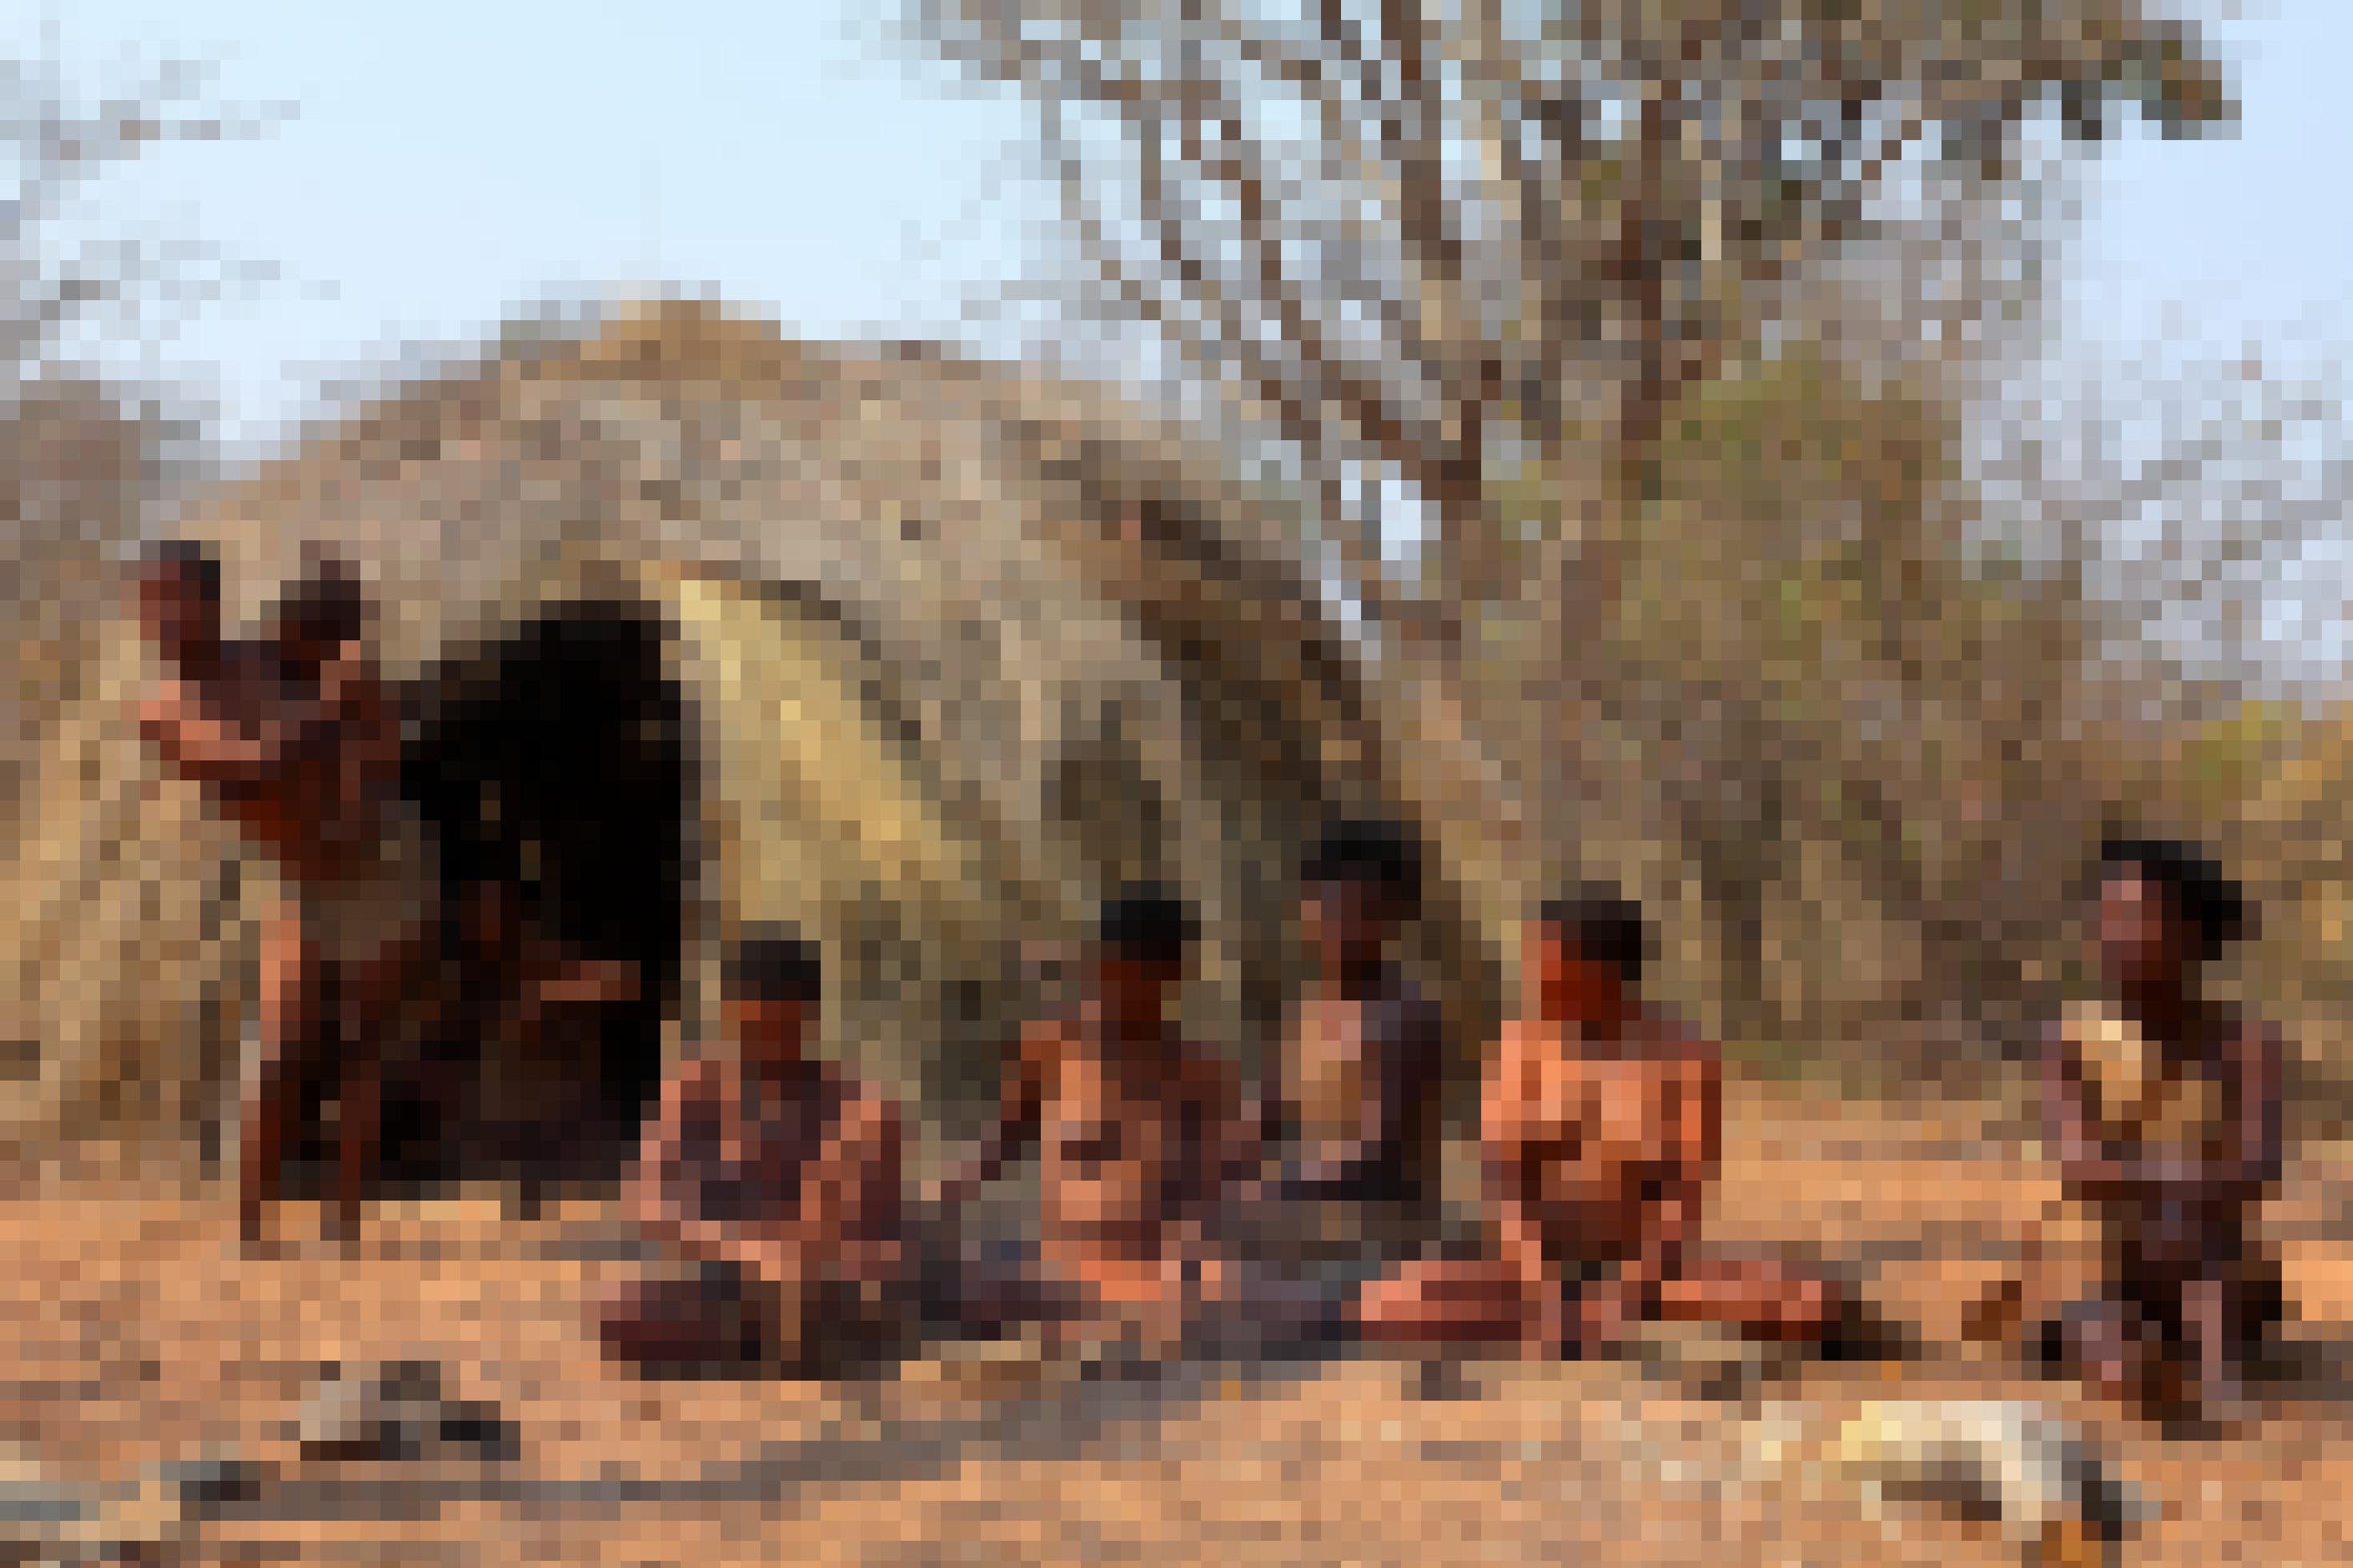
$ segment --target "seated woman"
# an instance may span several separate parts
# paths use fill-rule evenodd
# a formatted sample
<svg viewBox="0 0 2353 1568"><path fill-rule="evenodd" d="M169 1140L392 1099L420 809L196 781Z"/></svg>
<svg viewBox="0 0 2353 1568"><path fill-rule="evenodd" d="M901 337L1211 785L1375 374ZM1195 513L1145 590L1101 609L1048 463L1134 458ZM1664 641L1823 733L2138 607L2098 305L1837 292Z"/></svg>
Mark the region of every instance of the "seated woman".
<svg viewBox="0 0 2353 1568"><path fill-rule="evenodd" d="M814 1376L887 1345L902 1306L902 1122L889 1101L803 1048L820 992L818 958L811 946L776 932L739 942L726 966L724 1000L734 1059L695 1061L669 1082L629 1191L633 1217L669 1251L670 1268L618 1291L605 1304L598 1327L608 1355L648 1373L778 1372Z"/></svg>
<svg viewBox="0 0 2353 1568"><path fill-rule="evenodd" d="M951 1218L1016 1157L1035 1151L1041 1209L1036 1246L992 1261L961 1258L942 1289L965 1327L988 1331L1036 1321L1060 1343L1102 1337L1165 1350L1199 1326L1202 1313L1230 1293L1233 1273L1215 1230L1219 1202L1231 1183L1251 1172L1257 1144L1232 1069L1175 1034L1170 1009L1190 945L1190 915L1171 897L1145 889L1106 904L1091 970L1089 995L1075 1017L1039 1023L1028 1031L1007 1076L999 1121L966 1174L940 1188L941 1210Z"/></svg>
<svg viewBox="0 0 2353 1568"><path fill-rule="evenodd" d="M1344 822L1328 828L1303 866L1299 923L1315 968L1283 1034L1267 1123L1273 1158L1270 1193L1242 1206L1256 1253L1280 1273L1324 1283L1336 1300L1413 1255L1436 1226L1436 1119L1444 1047L1439 1010L1407 974L1400 961L1404 927L1419 913L1421 868L1418 847L1405 829L1386 822Z"/></svg>
<svg viewBox="0 0 2353 1568"><path fill-rule="evenodd" d="M1637 990L1648 937L1638 909L1609 894L1591 893L1546 906L1526 937L1525 1016L1505 1029L1488 1067L1482 1124L1495 1245L1484 1257L1425 1260L1367 1287L1357 1304L1360 1331L1370 1341L1514 1344L1535 1355L1609 1350L1642 1320L1724 1323L1757 1338L1820 1341L1840 1326L1847 1309L1833 1285L1763 1262L1702 1257L1696 1246L1699 1217L1719 1160L1721 1064L1715 1050L1643 1005Z"/></svg>
<svg viewBox="0 0 2353 1568"><path fill-rule="evenodd" d="M2101 1392L2168 1411L2229 1420L2245 1412L2243 1366L2283 1307L2278 1270L2250 1246L2249 1223L2281 1173L2281 1041L2274 1030L2208 1000L2199 987L2199 965L2242 934L2250 917L2242 895L2211 862L2179 843L2117 837L2104 845L2098 868L2098 947L2111 1001L2073 1014L2049 1034L2044 1057L2045 1111L2067 1192L2089 1208L2100 1227L2105 1288L2045 1326L2038 1339L2046 1360L2081 1373Z"/></svg>

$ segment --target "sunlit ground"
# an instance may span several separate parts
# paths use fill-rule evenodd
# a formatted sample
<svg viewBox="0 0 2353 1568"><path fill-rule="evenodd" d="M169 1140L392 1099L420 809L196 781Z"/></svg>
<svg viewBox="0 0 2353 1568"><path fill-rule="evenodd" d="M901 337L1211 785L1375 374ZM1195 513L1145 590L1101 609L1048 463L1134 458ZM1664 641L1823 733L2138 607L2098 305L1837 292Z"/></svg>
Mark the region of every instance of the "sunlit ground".
<svg viewBox="0 0 2353 1568"><path fill-rule="evenodd" d="M91 1478L227 1446L286 1463L259 1511L205 1521L195 1556L429 1562L1145 1561L1974 1563L2015 1560L1969 1525L1910 1514L1889 1525L1799 1465L1760 1465L1746 1420L1764 1400L1793 1401L1818 1425L1887 1392L2038 1394L2029 1380L1938 1347L1898 1373L1815 1365L1728 1401L1630 1366L1473 1367L1448 1387L1395 1363L1176 1373L1154 1386L1079 1387L923 1367L857 1387L639 1384L601 1366L583 1325L587 1301L630 1266L597 1208L576 1204L533 1223L504 1219L487 1197L379 1210L354 1262L304 1246L280 1261L240 1262L226 1196L80 1180L0 1207L5 1432L63 1472ZM1749 1091L1735 1098L1718 1234L1733 1239L1788 1239L1873 1267L1888 1310L1949 1346L1967 1291L2004 1267L2050 1191L1965 1116L1942 1124ZM2117 1445L2126 1470L2168 1511L2131 1550L2134 1563L2342 1561L2342 1500L2353 1491L2352 1394L2322 1374L2284 1394L2261 1434L2231 1443L2163 1443L2114 1415L2060 1401ZM496 1398L521 1428L521 1459L502 1469L428 1467L414 1475L299 1460L287 1423L317 1362L422 1357L444 1361L459 1394ZM2353 1337L2353 1242L2341 1225L2348 1150L2304 1150L2273 1215L2316 1368L2333 1373Z"/></svg>

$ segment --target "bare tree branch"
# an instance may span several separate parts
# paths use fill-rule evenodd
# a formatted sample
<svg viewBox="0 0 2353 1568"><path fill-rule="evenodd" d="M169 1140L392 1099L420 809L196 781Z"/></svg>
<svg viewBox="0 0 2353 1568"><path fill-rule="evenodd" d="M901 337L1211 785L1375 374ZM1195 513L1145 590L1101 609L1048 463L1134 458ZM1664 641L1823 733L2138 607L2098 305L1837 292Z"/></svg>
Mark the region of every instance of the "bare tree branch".
<svg viewBox="0 0 2353 1568"><path fill-rule="evenodd" d="M58 59L0 60L0 142L12 155L13 184L0 203L0 276L8 285L0 295L0 374L16 381L39 371L73 326L101 307L130 310L185 278L185 263L132 240L115 241L102 260L58 254L55 230L71 196L162 144L255 137L289 115L285 108L235 111L210 102L216 69L206 62L167 58L125 89L82 107L71 100Z"/></svg>

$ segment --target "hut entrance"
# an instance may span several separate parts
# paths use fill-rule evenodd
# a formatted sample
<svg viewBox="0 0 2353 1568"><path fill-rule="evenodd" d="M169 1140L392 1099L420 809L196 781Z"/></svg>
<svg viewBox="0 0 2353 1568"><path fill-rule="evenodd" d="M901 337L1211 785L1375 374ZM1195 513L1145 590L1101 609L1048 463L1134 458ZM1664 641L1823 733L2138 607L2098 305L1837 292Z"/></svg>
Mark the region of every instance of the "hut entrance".
<svg viewBox="0 0 2353 1568"><path fill-rule="evenodd" d="M690 776L682 696L666 670L663 625L645 609L600 603L569 605L427 674L422 694L425 715L409 759L410 791L438 841L448 911L444 942L466 1001L459 1037L445 1043L442 1096L408 1095L391 1131L406 1131L395 1169L448 1177L515 1176L527 1182L610 1177L628 1158L663 1066L663 1021L677 1015L683 936ZM517 1021L523 978L550 964L578 962L628 976L627 995L556 1006L539 1027Z"/></svg>

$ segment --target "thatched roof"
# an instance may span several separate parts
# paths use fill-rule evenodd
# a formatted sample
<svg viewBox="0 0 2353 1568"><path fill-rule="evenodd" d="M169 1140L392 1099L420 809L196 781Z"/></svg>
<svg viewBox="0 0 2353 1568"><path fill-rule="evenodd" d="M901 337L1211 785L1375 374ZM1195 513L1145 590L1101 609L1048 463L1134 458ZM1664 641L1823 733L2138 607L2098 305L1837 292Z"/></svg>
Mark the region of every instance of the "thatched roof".
<svg viewBox="0 0 2353 1568"><path fill-rule="evenodd" d="M927 912L902 933L920 943L953 922L1010 941L1062 936L1094 893L1125 875L1164 874L1184 884L1206 914L1204 1021L1247 1038L1279 999L1294 848L1330 809L1400 809L1431 828L1441 865L1431 944L1443 986L1467 1023L1492 1005L1483 950L1515 900L1510 849L1460 797L1480 784L1431 729L1372 695L1355 655L1282 545L1293 533L1277 500L1239 483L1216 454L1094 389L919 349L812 347L712 307L670 304L630 314L585 338L508 343L481 364L399 390L202 500L181 527L221 543L237 609L254 612L316 540L357 561L380 593L386 655L408 672L462 657L541 609L585 597L644 596L670 627L711 764L735 781L734 842L716 846L734 904L800 878ZM121 725L121 696L140 676L139 649L121 633L107 643L93 696L57 732L13 875L21 972L11 1030L40 1041L43 1089L22 1096L19 1121L54 1129L109 1101L109 1084L185 1083L208 1073L186 1040L199 1012L232 1013L237 940L228 845L182 786L159 779ZM845 840L927 845L895 881L871 855L835 853ZM752 776L799 780L746 816ZM947 1024L976 1037L1005 1020L959 1016ZM824 875L787 839L836 855Z"/></svg>

